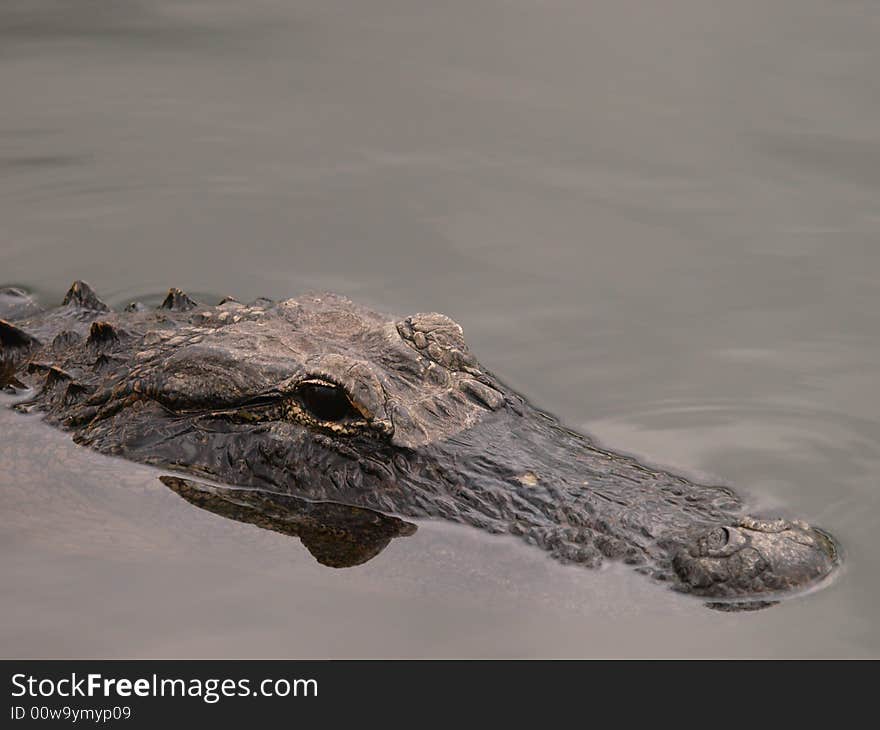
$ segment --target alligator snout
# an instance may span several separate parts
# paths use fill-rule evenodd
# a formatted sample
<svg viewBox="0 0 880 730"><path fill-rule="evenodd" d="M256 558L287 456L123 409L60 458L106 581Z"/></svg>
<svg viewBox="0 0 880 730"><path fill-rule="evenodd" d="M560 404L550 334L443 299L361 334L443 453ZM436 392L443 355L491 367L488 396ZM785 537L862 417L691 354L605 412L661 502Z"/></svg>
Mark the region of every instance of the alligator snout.
<svg viewBox="0 0 880 730"><path fill-rule="evenodd" d="M827 577L839 563L839 551L833 539L824 532L801 521L765 520L746 517L731 525L719 525L695 534L673 557L673 568L688 592L715 598L747 598L801 590Z"/></svg>

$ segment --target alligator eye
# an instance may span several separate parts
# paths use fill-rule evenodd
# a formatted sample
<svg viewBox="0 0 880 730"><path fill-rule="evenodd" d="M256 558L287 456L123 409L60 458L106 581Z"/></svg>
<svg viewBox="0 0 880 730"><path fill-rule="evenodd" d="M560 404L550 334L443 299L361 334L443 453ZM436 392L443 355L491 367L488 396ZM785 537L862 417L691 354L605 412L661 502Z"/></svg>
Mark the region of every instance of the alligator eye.
<svg viewBox="0 0 880 730"><path fill-rule="evenodd" d="M707 537L707 541L708 547L712 550L717 550L726 546L730 538L730 533L728 529L724 527L718 527L711 530Z"/></svg>
<svg viewBox="0 0 880 730"><path fill-rule="evenodd" d="M359 418L359 414L342 388L334 384L322 381L304 381L297 388L297 392L306 410L318 420L331 422Z"/></svg>

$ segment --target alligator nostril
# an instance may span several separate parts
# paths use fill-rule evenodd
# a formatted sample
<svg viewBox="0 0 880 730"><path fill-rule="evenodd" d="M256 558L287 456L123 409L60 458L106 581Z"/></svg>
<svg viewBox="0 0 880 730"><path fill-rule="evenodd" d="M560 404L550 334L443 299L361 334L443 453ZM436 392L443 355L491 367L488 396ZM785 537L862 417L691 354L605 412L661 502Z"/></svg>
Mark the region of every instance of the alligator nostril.
<svg viewBox="0 0 880 730"><path fill-rule="evenodd" d="M709 533L708 540L708 545L711 550L717 550L722 548L728 543L730 536L730 531L724 527L719 527L714 529Z"/></svg>

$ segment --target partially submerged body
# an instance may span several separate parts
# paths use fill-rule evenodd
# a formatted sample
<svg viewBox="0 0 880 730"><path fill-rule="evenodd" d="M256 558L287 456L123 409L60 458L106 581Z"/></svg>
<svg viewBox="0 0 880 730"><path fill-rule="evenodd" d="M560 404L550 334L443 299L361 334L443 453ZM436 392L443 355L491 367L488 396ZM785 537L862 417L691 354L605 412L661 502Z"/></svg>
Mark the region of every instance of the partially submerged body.
<svg viewBox="0 0 880 730"><path fill-rule="evenodd" d="M799 521L757 519L743 513L742 501L728 488L700 485L603 449L533 406L487 371L468 350L458 324L436 312L394 320L332 294L245 305L231 299L206 307L173 289L158 310L133 303L122 312L112 312L82 282L76 282L60 307L41 313L22 291L0 292L0 305L16 319L0 323L0 385L28 393L16 408L42 411L49 422L71 431L74 439L102 452L206 477L239 489L203 485L181 478L163 481L188 500L220 514L298 536L325 564L356 564L372 557L394 536L408 534L405 521L384 521L375 515L449 519L497 533L517 534L561 560L593 567L608 559L622 560L684 592L749 606L811 587L832 573L839 561L837 546L825 532ZM337 536L369 536L370 547L334 555L330 546L337 522Z"/></svg>

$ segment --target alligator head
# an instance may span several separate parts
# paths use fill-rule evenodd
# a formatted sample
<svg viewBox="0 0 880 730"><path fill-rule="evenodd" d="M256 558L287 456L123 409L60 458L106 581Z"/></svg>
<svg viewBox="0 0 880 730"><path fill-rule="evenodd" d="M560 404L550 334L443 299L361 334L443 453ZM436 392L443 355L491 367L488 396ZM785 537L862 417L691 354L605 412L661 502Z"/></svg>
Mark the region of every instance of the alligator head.
<svg viewBox="0 0 880 730"><path fill-rule="evenodd" d="M19 343L14 377L35 389L31 400L20 407L41 409L50 421L73 431L74 440L106 453L208 476L220 482L417 518L442 518L524 538L561 560L595 567L606 559L621 559L683 591L718 599L755 599L800 590L827 576L838 562L836 546L825 533L798 522L766 522L744 516L741 500L728 488L700 485L601 448L534 407L482 366L467 348L460 325L436 312L397 319L386 317L332 294L245 305L229 299L216 306L201 306L175 289L157 311L133 304L121 313L109 312L88 287L78 283L61 308L7 327L7 340Z"/></svg>

